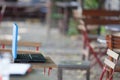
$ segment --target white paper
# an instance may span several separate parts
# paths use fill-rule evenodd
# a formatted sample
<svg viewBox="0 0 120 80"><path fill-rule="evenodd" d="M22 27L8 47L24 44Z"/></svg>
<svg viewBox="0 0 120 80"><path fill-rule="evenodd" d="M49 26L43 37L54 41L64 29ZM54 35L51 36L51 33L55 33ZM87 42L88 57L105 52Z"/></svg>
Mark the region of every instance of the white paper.
<svg viewBox="0 0 120 80"><path fill-rule="evenodd" d="M20 63L22 64L18 63L14 63L10 64L10 69L9 67L10 71L10 74L15 75L13 74L18 75L22 75L26 74L26 73L31 66L30 64L26 64Z"/></svg>

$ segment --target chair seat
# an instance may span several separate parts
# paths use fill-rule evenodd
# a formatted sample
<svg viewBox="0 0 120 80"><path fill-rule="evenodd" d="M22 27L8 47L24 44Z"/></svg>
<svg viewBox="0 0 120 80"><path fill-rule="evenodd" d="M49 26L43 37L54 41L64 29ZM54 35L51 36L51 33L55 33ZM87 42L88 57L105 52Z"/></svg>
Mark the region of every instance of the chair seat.
<svg viewBox="0 0 120 80"><path fill-rule="evenodd" d="M98 36L99 35L92 34L88 34L88 38L91 40L97 40Z"/></svg>
<svg viewBox="0 0 120 80"><path fill-rule="evenodd" d="M90 62L88 61L81 61L83 62L77 61L61 61L60 65L59 63L58 66L60 68L73 69L79 69L83 70L91 68L90 67Z"/></svg>
<svg viewBox="0 0 120 80"><path fill-rule="evenodd" d="M97 48L106 48L106 45L104 44L102 44L96 41L92 41L90 44L94 49Z"/></svg>
<svg viewBox="0 0 120 80"><path fill-rule="evenodd" d="M94 50L95 51L97 52L95 53L101 53L105 54L107 48L105 44L102 44L96 41L91 42L90 44Z"/></svg>

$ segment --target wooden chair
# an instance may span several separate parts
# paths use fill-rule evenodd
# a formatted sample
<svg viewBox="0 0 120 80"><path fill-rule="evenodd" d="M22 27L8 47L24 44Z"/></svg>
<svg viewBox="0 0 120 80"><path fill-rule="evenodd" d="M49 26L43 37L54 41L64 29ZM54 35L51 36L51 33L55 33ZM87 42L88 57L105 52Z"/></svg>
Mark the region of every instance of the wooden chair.
<svg viewBox="0 0 120 80"><path fill-rule="evenodd" d="M105 65L101 74L100 79L101 80L103 80L104 74L107 73L108 70L108 72L111 71L111 74L110 72L109 77L108 75L106 80L112 80L114 72L115 72L115 69L118 61L119 55L119 54L114 51L110 49L108 49L107 52L108 57L104 59L106 60L104 60ZM112 61L111 59L112 57Z"/></svg>
<svg viewBox="0 0 120 80"><path fill-rule="evenodd" d="M120 36L114 35L107 35L106 37L107 47L110 49L115 51L116 52L120 52ZM114 71L116 72L120 72L120 63L118 63L115 68ZM113 70L111 69L110 68L108 72L107 70L107 78L109 78L112 73ZM110 57L110 60L113 61L113 59L114 58Z"/></svg>
<svg viewBox="0 0 120 80"><path fill-rule="evenodd" d="M99 27L92 25L93 26L86 25L84 21L81 19L84 17L82 13L81 12L81 16L79 12L79 11L75 9L74 11L73 9L74 18L78 24L78 30L81 34L82 32L83 39L82 37L83 41L83 48L85 48L88 42L88 44L91 52L92 50L92 53L97 53L95 52L99 53L97 52L102 53L104 54L106 50L106 46L103 45L98 42L97 43L97 38L100 36L96 33L97 34L91 34L90 32L94 30L95 31L96 30L97 32L98 28ZM95 57L97 61L98 61L101 66L102 68L102 65L100 61L99 61L100 60L96 58L98 57ZM89 56L90 55L85 55L87 54L83 55L83 60L85 56ZM93 55L96 56L98 55ZM95 51L96 50L98 51Z"/></svg>

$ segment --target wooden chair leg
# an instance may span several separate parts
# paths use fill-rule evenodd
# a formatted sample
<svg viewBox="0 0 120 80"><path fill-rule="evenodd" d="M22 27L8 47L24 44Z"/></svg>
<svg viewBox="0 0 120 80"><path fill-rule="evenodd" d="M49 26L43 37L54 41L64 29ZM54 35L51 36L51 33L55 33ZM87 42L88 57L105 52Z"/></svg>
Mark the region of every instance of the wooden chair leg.
<svg viewBox="0 0 120 80"><path fill-rule="evenodd" d="M82 60L85 60L85 55L83 53L82 58Z"/></svg>
<svg viewBox="0 0 120 80"><path fill-rule="evenodd" d="M62 80L62 76L63 72L62 68L58 67L57 76L58 76L58 80Z"/></svg>
<svg viewBox="0 0 120 80"><path fill-rule="evenodd" d="M58 66L57 77L58 75L58 80L63 80L63 69L59 67ZM86 80L90 80L90 69L87 69L86 72Z"/></svg>
<svg viewBox="0 0 120 80"><path fill-rule="evenodd" d="M86 71L86 80L90 80L90 69L89 69L87 70Z"/></svg>

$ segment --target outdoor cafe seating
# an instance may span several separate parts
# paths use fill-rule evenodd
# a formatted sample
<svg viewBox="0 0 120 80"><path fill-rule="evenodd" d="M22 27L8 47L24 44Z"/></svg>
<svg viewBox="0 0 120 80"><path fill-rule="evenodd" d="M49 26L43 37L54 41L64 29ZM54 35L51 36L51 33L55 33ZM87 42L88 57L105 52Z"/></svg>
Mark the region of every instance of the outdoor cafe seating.
<svg viewBox="0 0 120 80"><path fill-rule="evenodd" d="M24 39L20 37L23 41L21 39L18 43L19 48L17 52L20 53L24 53L37 54L42 53L42 49L49 53L45 53L46 63L30 63L31 65L31 71L24 76L10 76L10 80L31 80L35 79L50 80L52 80L48 78L51 78L50 73L53 68L57 68L58 69L53 72L54 75L52 75L52 79L56 78L59 80L64 80L64 75L65 77L66 79L66 75L68 80L71 76L69 72L71 70L77 70L73 76L77 79L81 79L81 75L83 74L82 78L86 80L91 80L89 79L96 80L102 80L105 78L109 80L113 80L114 78L114 73L119 72L120 72L119 60L120 38L117 34L113 35L106 33L109 35L103 34L106 38L104 43L101 43L97 41L98 37L101 36L101 27L105 27L107 26L106 30L111 32L116 28L112 26L118 26L120 25L120 21L119 17L120 15L120 11L112 11L103 9L103 4L100 4L99 9L85 9L84 6L85 5L84 0L61 0L61 2L55 1L51 2L51 0L36 0L37 1L41 1L41 3L35 2L35 4L33 4L35 0L26 0L26 3L20 3L24 0L1 0L6 2L0 2L0 22L3 20L7 20L7 24L5 24L6 22L1 23L1 31L3 28L4 30L0 32L2 37L5 31L7 32L9 25L9 21L11 24L11 20L19 21L20 19L20 24L21 26L22 24L20 36L22 33L22 37L26 38ZM11 50L12 42L4 39L2 41L0 38L0 53L12 53L12 48ZM77 37L75 34L71 37L67 36L67 32L70 30L72 25L77 31ZM32 42L27 41L28 39L31 41L40 41L42 40L44 44L43 44L42 48L40 48L42 43ZM71 60L67 54L63 49L67 50L67 51L70 56L74 61ZM52 19L54 17L56 21L54 22L54 19L53 22L55 23L54 28L53 26ZM72 13L71 11L78 8L81 6L81 10L75 10ZM38 22L36 24L30 21L34 19ZM51 34L46 36L46 32L44 31L48 31L47 35L51 30ZM62 44L61 43L61 39L65 40L67 41ZM64 74L64 70L69 70L68 73ZM56 29L60 29L60 36L59 34ZM23 34L29 32L30 29L30 34L25 35ZM56 62L60 62L57 64L53 62L56 58ZM104 0L98 0L98 2L104 2ZM58 15L55 13L54 15L54 11L58 11ZM29 4L26 4L30 1L34 1ZM47 21L43 24L40 23L45 21L43 20ZM64 57L66 61L62 61L65 60L60 57ZM70 21L71 17L74 22ZM62 49L62 55L61 52L58 51ZM37 39L35 33L36 34L40 36L38 37L37 35ZM75 21L75 26L71 24L74 24ZM102 70L103 68L103 72L99 71ZM104 57L106 59L103 61ZM49 3L45 3L43 2L48 2ZM4 29L3 26L3 25L5 25ZM118 29L117 27L117 31L119 32ZM27 26L24 24L28 24ZM54 34L55 32L55 36L53 36ZM33 35L35 36L33 37L31 36ZM35 37L36 39L31 39L34 38ZM51 59L54 57L55 59ZM78 70L80 70L80 74L79 72ZM46 76L46 72L48 72L47 74ZM72 41L74 44L71 43ZM85 0L86 3L87 0ZM68 44L70 43L70 46ZM14 2L9 2L12 1ZM77 22L77 27L76 25ZM44 29L46 30L41 30ZM43 40L46 39L48 40ZM79 45L78 43L79 40ZM61 44L56 44L59 43ZM65 48L64 46L65 43ZM59 53L61 54L56 54Z"/></svg>
<svg viewBox="0 0 120 80"><path fill-rule="evenodd" d="M113 51L115 52L112 52L108 53L110 52L107 53L109 56L107 60L105 59L104 63L105 61L105 67L104 65L103 72L101 73L100 80L104 79L102 78L105 77L104 75L106 71L106 79L111 80L115 79L114 78L114 72L120 72L119 56L119 53L120 49L119 51L120 47L120 36L118 35L108 35L107 34L106 39L107 48L112 50ZM109 62L108 60L109 58Z"/></svg>

